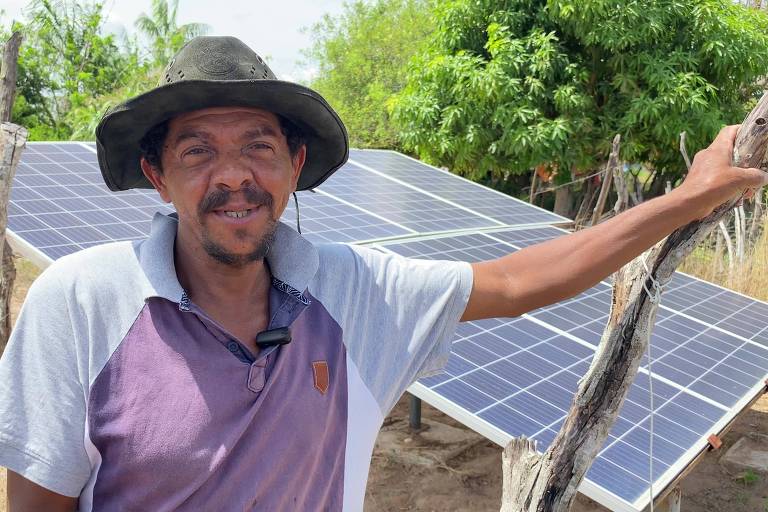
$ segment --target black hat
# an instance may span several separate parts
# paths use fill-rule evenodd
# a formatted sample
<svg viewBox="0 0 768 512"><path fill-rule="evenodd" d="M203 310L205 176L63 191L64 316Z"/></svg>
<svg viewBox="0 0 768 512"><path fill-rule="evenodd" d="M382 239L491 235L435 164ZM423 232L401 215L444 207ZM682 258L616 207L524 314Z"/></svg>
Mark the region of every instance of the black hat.
<svg viewBox="0 0 768 512"><path fill-rule="evenodd" d="M111 190L124 190L134 188L154 188L141 171L139 142L152 127L181 113L212 107L237 106L260 108L280 115L291 121L303 131L307 141L307 157L297 185L298 190L312 189L320 184L345 163L348 157L348 139L346 129L337 114L318 93L306 87L290 82L278 80L263 60L239 39L232 37L204 37L195 37L183 47L170 62L159 86L112 108L103 117L96 130L98 160L104 180Z"/></svg>

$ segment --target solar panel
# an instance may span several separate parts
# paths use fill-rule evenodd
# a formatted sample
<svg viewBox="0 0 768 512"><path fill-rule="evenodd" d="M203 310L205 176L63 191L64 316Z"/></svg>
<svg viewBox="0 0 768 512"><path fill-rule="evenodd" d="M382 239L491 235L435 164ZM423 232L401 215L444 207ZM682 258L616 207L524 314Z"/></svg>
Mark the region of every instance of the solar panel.
<svg viewBox="0 0 768 512"><path fill-rule="evenodd" d="M472 211L452 204L440 198L397 182L388 177L362 168L348 162L319 188L319 190L400 224L419 233L426 233L474 228L500 227L502 223L482 216Z"/></svg>
<svg viewBox="0 0 768 512"><path fill-rule="evenodd" d="M93 147L79 143L29 143L18 166L11 191L8 213L8 228L19 242L27 246L28 251L39 255L38 260L53 260L81 249L111 241L145 238L155 211L168 212L174 211L160 199L156 192L134 190L116 193L109 191L102 179Z"/></svg>
<svg viewBox="0 0 768 512"><path fill-rule="evenodd" d="M302 233L307 239L313 242L359 242L415 234L416 232L376 214L350 204L342 202L320 191L318 192L298 192ZM295 227L296 212L293 202L289 201L281 220Z"/></svg>
<svg viewBox="0 0 768 512"><path fill-rule="evenodd" d="M560 229L540 225L568 220L391 151L352 150L350 162L315 192L299 192L303 232L309 240L355 242L386 240L385 248L406 256L467 261L487 260L564 233ZM502 445L512 436L525 434L537 440L542 450L551 443L563 420L579 380L586 372L605 325L610 301L610 285L601 283L577 297L514 319L495 319L461 324L454 339L453 354L444 373L423 379L412 388L413 392ZM652 338L654 407L654 490L659 490L669 483L706 443L706 435L718 431L761 390L768 366L768 305L681 274L676 274L663 298ZM109 191L103 183L92 143L30 143L24 153L12 188L8 219L11 236L41 265L77 250L109 241L145 238L155 211L172 212L153 190ZM584 492L614 510L641 510L648 502L649 402L649 371L645 359L610 436L582 486ZM282 218L291 226L295 222L295 209L290 203ZM436 238L424 234L495 229ZM523 229L497 229L506 225L529 226Z"/></svg>
<svg viewBox="0 0 768 512"><path fill-rule="evenodd" d="M452 354L445 372L420 380L410 391L503 446L513 437L525 435L536 440L542 452L551 444L565 417L580 378L586 373L608 317L612 287L602 282L574 298L512 319L493 319L460 324L453 342ZM708 435L718 432L763 389L768 365L768 348L763 337L768 305L678 273L664 294L651 340L654 402L653 489L661 492L706 445ZM641 511L649 503L649 470L650 414L648 361L644 359L610 435L588 474L580 490L612 510ZM496 257L565 233L557 228L544 227L386 243L381 247L404 256L476 262ZM720 311L720 303L729 305Z"/></svg>
<svg viewBox="0 0 768 512"><path fill-rule="evenodd" d="M386 150L350 150L350 162L385 175L417 189L427 191L458 206L467 208L478 214L506 225L547 224L570 222L571 220L453 174L436 168L397 152Z"/></svg>
<svg viewBox="0 0 768 512"><path fill-rule="evenodd" d="M438 232L493 228L512 222L517 225L564 219L491 190L427 166L416 168L420 174L407 178L413 171L394 166L391 172L414 183L433 172L441 173L433 184L452 199L448 199L375 171L348 163L315 192L299 192L303 234L312 242L363 242ZM154 212L170 213L174 210L152 190L109 191L101 177L93 143L57 142L53 143L29 143L22 156L12 188L8 228L26 250L39 256L38 260L43 263L90 246L112 241L139 239L148 235ZM501 221L482 213L491 206L506 209ZM295 208L289 203L282 220L295 226ZM387 152L363 151L361 155L383 155L411 160L401 155ZM475 201L482 201L474 211L463 204ZM382 163L391 167L388 159Z"/></svg>

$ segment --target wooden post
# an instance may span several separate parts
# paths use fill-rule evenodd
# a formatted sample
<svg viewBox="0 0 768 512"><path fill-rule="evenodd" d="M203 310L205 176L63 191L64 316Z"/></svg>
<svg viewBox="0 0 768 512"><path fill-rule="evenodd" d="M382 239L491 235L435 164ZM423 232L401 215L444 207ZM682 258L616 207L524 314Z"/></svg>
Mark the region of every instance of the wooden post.
<svg viewBox="0 0 768 512"><path fill-rule="evenodd" d="M17 61L20 47L22 40L22 34L16 30L4 45L2 62L0 62L0 122L7 122L11 121L11 114L16 90L17 72Z"/></svg>
<svg viewBox="0 0 768 512"><path fill-rule="evenodd" d="M0 273L0 355L4 349L11 331L10 302L13 282L15 278L15 268L12 261L11 249L5 238L5 233L7 225L7 203L9 198L11 186L20 157L28 136L27 129L11 123L1 123L0 128L0 237L0 245L3 249L2 259L3 263L2 273ZM10 265L5 264L10 260Z"/></svg>
<svg viewBox="0 0 768 512"><path fill-rule="evenodd" d="M604 209L608 194L611 188L611 184L614 173L614 169L619 166L619 156L620 134L616 134L612 143L612 147L606 167L601 188L591 221L591 226L598 225Z"/></svg>
<svg viewBox="0 0 768 512"><path fill-rule="evenodd" d="M538 174L536 170L534 168L530 187L529 203L534 205L534 201L537 184L537 180Z"/></svg>
<svg viewBox="0 0 768 512"><path fill-rule="evenodd" d="M0 249L2 253L0 261L0 356L11 332L10 301L16 273L12 250L4 236L7 223L7 205L10 189L18 159L25 144L28 134L26 130L15 125L1 124L0 129L0 152L0 166L0 219ZM2 59L0 63L0 123L10 123L16 90L18 54L22 40L21 32L15 31L4 45Z"/></svg>
<svg viewBox="0 0 768 512"><path fill-rule="evenodd" d="M676 486L664 500L656 507L655 512L681 512L681 505L682 495L680 487Z"/></svg>
<svg viewBox="0 0 768 512"><path fill-rule="evenodd" d="M624 211L630 207L629 201L630 197L630 192L626 177L621 165L616 165L613 170L614 185L617 195L617 200L613 208L614 214L618 214Z"/></svg>
<svg viewBox="0 0 768 512"><path fill-rule="evenodd" d="M503 481L502 512L568 512L576 496L578 487L592 462L603 445L624 401L648 344L657 309L660 290L671 278L678 265L693 249L742 198L738 197L718 207L706 218L691 223L675 231L645 254L631 262L617 273L614 284L611 310L608 322L589 370L581 382L563 426L547 451L541 456L536 453L533 443L525 438L512 440L503 452ZM768 92L741 126L734 148L734 165L742 167L761 167L768 147Z"/></svg>

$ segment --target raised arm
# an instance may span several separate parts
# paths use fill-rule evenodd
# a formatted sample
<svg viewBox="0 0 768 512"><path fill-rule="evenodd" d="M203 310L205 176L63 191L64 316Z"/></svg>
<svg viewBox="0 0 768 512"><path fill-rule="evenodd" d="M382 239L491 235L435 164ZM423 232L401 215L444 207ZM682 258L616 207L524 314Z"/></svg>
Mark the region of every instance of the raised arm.
<svg viewBox="0 0 768 512"><path fill-rule="evenodd" d="M728 126L722 130L710 146L696 155L689 173L682 185L665 195L643 203L597 226L529 247L499 259L473 264L474 280L472 292L462 321L484 318L517 316L531 310L569 298L593 286L679 227L705 216L722 203L746 190L756 188L768 183L768 175L758 169L744 169L730 166L734 142L739 126Z"/></svg>

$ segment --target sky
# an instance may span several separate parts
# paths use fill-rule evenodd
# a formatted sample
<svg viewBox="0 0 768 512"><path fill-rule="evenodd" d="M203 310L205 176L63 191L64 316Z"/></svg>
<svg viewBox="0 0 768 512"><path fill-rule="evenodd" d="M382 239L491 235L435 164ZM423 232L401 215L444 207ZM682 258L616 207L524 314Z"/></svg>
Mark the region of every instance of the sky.
<svg viewBox="0 0 768 512"><path fill-rule="evenodd" d="M182 24L192 22L207 23L211 28L209 35L231 35L241 39L264 58L279 78L294 81L308 81L317 71L310 65L299 65L302 60L301 50L311 47L310 27L321 20L324 14L338 15L342 12L343 0L281 0L277 1L251 0L179 0L177 23ZM119 34L125 31L135 33L134 22L142 12L150 14L150 0L105 0L104 11L107 15L106 31ZM30 0L2 0L2 8L5 12L2 21L5 25L12 19L23 19L23 9Z"/></svg>

